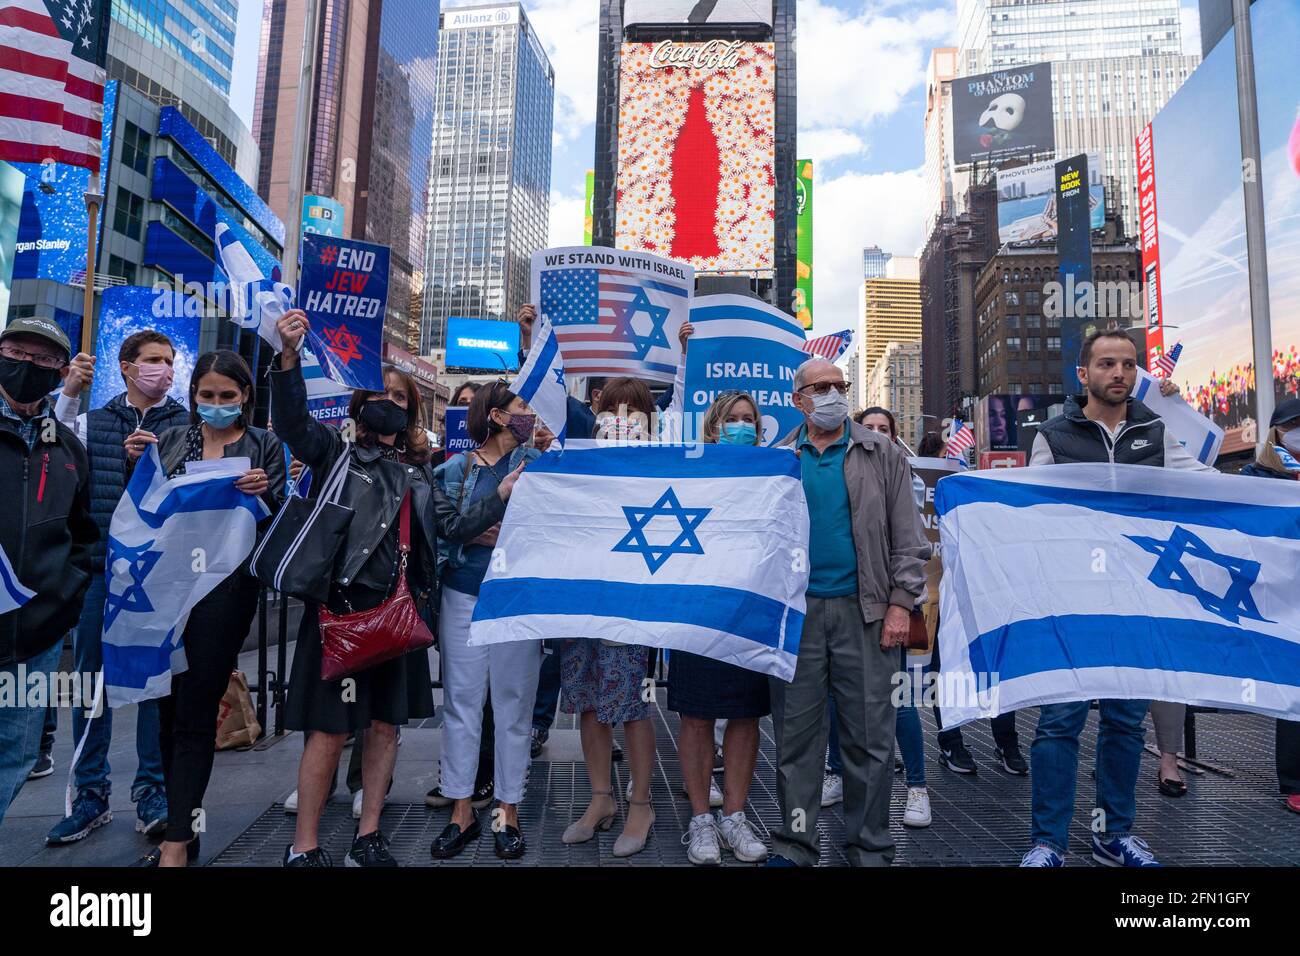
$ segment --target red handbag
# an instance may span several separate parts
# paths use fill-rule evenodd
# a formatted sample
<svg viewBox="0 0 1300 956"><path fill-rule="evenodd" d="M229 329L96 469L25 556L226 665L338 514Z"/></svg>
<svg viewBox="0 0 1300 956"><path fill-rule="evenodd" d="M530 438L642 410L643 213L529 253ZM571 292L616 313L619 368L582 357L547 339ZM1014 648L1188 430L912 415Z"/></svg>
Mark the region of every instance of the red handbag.
<svg viewBox="0 0 1300 956"><path fill-rule="evenodd" d="M419 614L406 580L406 567L410 546L410 509L411 495L408 491L400 507L397 583L393 594L377 607L368 610L337 615L322 604L319 614L322 643L321 678L330 683L410 652L430 647L434 642L433 636Z"/></svg>

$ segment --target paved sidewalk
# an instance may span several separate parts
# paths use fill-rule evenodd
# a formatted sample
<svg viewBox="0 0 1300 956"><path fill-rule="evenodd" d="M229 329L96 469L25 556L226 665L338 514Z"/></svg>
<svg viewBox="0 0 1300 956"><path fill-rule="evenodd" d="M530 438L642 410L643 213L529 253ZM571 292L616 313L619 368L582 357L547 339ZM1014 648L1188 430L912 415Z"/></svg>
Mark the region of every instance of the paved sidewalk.
<svg viewBox="0 0 1300 956"><path fill-rule="evenodd" d="M530 848L524 860L509 864L495 859L489 835L454 860L434 864L427 847L449 818L449 812L427 810L422 795L436 783L441 717L404 729L393 789L382 822L402 865L629 865L638 866L688 865L681 840L690 816L675 757L676 716L664 710L662 689L655 719L659 750L653 793L657 822L645 852L624 861L609 855L627 807L622 799L614 828L584 846L566 847L558 841L562 830L582 813L590 794L573 717L561 714L542 758L534 763L520 818ZM1300 817L1282 809L1273 768L1273 720L1246 714L1202 714L1197 718L1199 756L1234 771L1235 776L1186 774L1191 792L1173 801L1156 792L1156 758L1144 755L1138 791L1138 829L1165 865L1300 865ZM965 739L981 770L976 776L960 776L937 766L933 720L924 713L927 773L935 822L926 830L909 830L901 822L906 790L900 774L893 783L893 828L899 865L1015 865L1026 847L1030 803L1029 779L1006 776L997 767L987 721L966 727ZM133 707L116 714L110 759L113 767L112 822L79 844L47 849L43 837L60 816L72 746L69 711L62 711L55 752L58 769L52 777L28 782L0 829L0 866L122 866L149 851L151 843L135 831L129 788L135 767ZM282 801L294 788L303 737L295 733L245 752L218 752L206 803L208 829L202 838L202 864L276 866L293 834L293 817L284 815ZM746 812L764 838L777 823L771 723L763 721L760 756ZM1070 865L1092 865L1084 851L1093 790L1091 757L1096 723L1094 714L1084 735ZM341 768L340 787L323 820L322 841L340 863L354 827ZM821 814L822 864L844 865L842 808L834 807ZM1027 757L1036 715L1028 711L1018 715L1022 744ZM614 764L616 795L627 786L627 764ZM247 673L255 670L255 655L240 658Z"/></svg>

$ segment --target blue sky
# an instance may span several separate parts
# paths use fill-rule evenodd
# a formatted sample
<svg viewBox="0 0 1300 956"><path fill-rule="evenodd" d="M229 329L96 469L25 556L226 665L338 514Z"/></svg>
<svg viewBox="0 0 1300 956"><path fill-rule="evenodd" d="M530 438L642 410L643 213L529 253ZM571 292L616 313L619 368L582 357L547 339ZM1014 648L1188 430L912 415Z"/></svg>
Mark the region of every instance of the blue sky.
<svg viewBox="0 0 1300 956"><path fill-rule="evenodd" d="M897 254L913 255L923 240L924 81L930 49L954 43L956 0L798 0L799 156L815 161L814 277L816 330L825 333L854 325L862 246L876 244ZM591 166L593 157L598 0L522 0L557 73L550 235L552 245L581 244L584 173ZM240 0L232 103L251 126L261 14L260 0ZM1183 0L1186 48L1197 49L1195 0Z"/></svg>

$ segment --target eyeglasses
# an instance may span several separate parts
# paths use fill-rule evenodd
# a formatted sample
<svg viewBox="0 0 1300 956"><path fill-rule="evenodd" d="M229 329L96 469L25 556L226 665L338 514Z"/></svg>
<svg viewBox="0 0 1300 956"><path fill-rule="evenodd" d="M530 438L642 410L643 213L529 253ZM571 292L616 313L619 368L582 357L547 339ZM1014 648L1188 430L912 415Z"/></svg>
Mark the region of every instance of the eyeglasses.
<svg viewBox="0 0 1300 956"><path fill-rule="evenodd" d="M69 363L58 355L52 355L45 353L34 353L6 343L0 345L0 355L13 360L22 361L29 361L41 368L52 370L61 369Z"/></svg>
<svg viewBox="0 0 1300 956"><path fill-rule="evenodd" d="M826 395L833 388L842 395L846 395L848 393L851 383L844 380L844 382L823 382L815 383L802 387L798 390L802 393L810 390L817 395Z"/></svg>

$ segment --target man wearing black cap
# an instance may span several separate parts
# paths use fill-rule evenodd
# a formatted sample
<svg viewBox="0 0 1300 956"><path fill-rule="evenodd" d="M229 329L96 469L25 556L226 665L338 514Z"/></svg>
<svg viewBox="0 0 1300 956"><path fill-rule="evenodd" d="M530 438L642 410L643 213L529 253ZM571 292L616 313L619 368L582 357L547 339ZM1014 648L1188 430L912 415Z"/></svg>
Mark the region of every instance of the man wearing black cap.
<svg viewBox="0 0 1300 956"><path fill-rule="evenodd" d="M48 396L66 376L71 346L65 333L51 320L38 317L13 320L0 333L0 499L5 505L5 520L0 521L0 545L6 559L0 563L0 690L7 684L15 699L0 706L0 821L37 760L51 677L57 669L64 634L76 625L91 575L91 548L99 536L89 510L88 464L85 451L73 434L55 418Z"/></svg>

